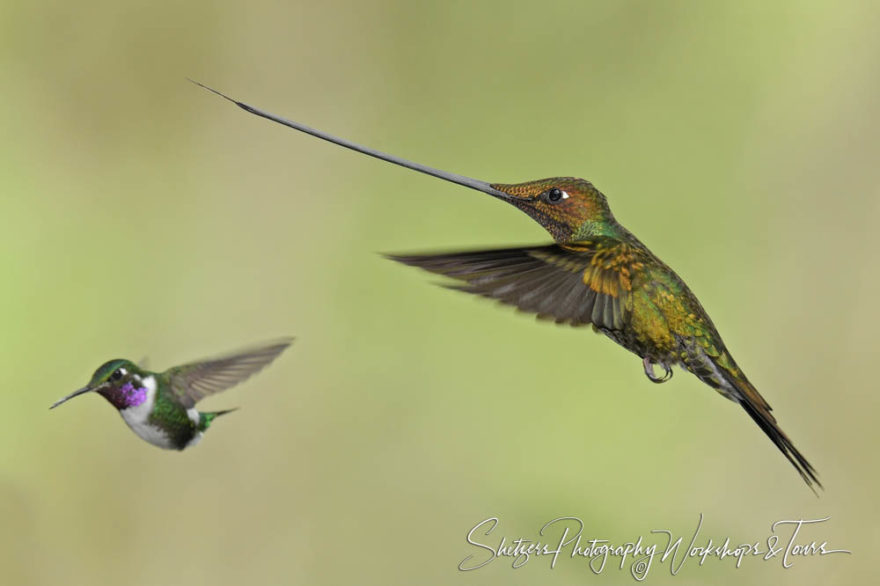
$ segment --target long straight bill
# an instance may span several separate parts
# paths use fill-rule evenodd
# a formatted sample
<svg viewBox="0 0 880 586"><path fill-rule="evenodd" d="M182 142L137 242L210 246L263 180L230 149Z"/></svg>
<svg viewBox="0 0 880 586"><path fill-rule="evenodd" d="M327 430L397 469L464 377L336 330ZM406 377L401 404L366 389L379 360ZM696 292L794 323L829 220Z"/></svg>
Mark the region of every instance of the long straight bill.
<svg viewBox="0 0 880 586"><path fill-rule="evenodd" d="M448 172L433 168L360 145L299 123L285 119L236 100L195 80L188 79L193 83L229 101L248 112L321 139L366 155L470 188L504 199L509 199L506 194L492 187L489 183L453 173Z"/></svg>

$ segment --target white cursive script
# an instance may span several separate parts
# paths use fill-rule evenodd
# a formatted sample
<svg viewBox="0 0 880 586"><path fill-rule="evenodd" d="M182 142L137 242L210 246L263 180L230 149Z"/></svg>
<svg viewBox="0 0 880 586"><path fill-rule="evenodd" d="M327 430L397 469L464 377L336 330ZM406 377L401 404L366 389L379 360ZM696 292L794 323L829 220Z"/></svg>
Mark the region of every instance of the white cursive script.
<svg viewBox="0 0 880 586"><path fill-rule="evenodd" d="M511 568L520 568L536 557L543 557L549 560L549 568L553 570L562 558L584 560L593 573L600 574L610 565L620 570L627 570L635 580L642 581L646 578L656 560L660 565L668 562L671 575L677 575L688 560L694 560L701 567L710 559L729 560L738 569L746 558L757 558L766 561L777 558L783 568L790 568L797 559L840 553L851 554L849 550L830 548L825 540L806 540L802 535L806 527L828 522L830 517L814 519L780 520L771 524L769 536L752 541L736 541L728 537L717 539L701 537L704 516L700 514L697 525L686 547L683 538L666 529L653 529L647 537L639 536L634 540L619 542L601 538L584 536L584 522L579 517L559 517L544 524L538 532L537 538L515 537L490 538L499 526L498 517L490 517L475 525L467 534L467 543L480 551L466 556L458 566L460 571L470 571L482 568L499 558L511 558Z"/></svg>

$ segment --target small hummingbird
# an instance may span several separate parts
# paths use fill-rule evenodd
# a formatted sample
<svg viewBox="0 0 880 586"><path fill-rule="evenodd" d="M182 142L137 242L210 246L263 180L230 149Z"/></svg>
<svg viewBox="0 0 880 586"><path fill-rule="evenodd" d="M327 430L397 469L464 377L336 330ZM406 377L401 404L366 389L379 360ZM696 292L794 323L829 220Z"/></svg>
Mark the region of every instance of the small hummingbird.
<svg viewBox="0 0 880 586"><path fill-rule="evenodd" d="M125 422L140 438L160 448L182 450L198 443L215 418L235 410L231 409L213 412L201 412L195 408L196 403L206 397L225 390L247 379L264 368L292 343L293 338L285 338L271 343L230 354L174 367L162 372L152 372L127 359L116 359L106 362L97 369L86 386L55 402L52 409L74 397L91 392L99 393L117 409Z"/></svg>
<svg viewBox="0 0 880 586"><path fill-rule="evenodd" d="M390 255L391 259L452 278L459 282L446 287L490 298L553 321L578 326L589 325L641 358L645 375L654 383L666 382L672 375L672 366L678 364L724 396L740 405L783 453L810 488L821 485L812 466L779 427L769 405L737 365L705 310L681 278L614 218L604 195L587 180L573 177L556 177L515 184L490 183L432 168L350 142L242 103L197 82L192 82L228 100L248 112L358 152L491 195L527 213L550 233L556 244L529 247L402 256ZM663 368L663 375L656 374L655 365Z"/></svg>

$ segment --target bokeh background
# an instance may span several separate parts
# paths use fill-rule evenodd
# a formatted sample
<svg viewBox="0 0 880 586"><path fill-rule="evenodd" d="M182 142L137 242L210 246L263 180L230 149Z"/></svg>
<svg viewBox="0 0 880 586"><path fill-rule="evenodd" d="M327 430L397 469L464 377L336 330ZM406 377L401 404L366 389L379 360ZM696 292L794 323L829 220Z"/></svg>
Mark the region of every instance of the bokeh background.
<svg viewBox="0 0 880 586"><path fill-rule="evenodd" d="M877 8L869 2L270 2L4 2L0 4L0 381L0 581L4 584L436 584L633 583L627 572L612 567L595 577L582 561L535 559L517 571L503 558L476 572L460 573L458 562L479 551L465 543L466 531L490 515L501 518L494 537L536 537L542 523L566 514L584 519L587 536L623 542L665 527L688 539L703 512L705 537L762 542L776 519L832 517L803 536L855 553L802 560L786 571L775 561L687 563L677 577L658 564L647 578L654 583L852 584L876 572L874 554L880 546L877 507L878 221L880 217L880 43ZM511 182L569 174L587 177L606 193L617 217L681 274L706 306L738 361L772 404L782 426L819 470L827 490L817 499L744 412L682 371L662 388L647 382L637 358L589 330L557 327L436 286L431 276L385 260L378 254L541 243L549 239L528 217L492 198L357 155L248 115L185 81L190 75L255 105L402 156L485 180ZM290 333L297 344L263 374L203 405L243 409L217 423L197 450L163 452L140 441L99 397L84 397L50 413L49 403L85 383L95 367L111 357L147 357L158 369Z"/></svg>

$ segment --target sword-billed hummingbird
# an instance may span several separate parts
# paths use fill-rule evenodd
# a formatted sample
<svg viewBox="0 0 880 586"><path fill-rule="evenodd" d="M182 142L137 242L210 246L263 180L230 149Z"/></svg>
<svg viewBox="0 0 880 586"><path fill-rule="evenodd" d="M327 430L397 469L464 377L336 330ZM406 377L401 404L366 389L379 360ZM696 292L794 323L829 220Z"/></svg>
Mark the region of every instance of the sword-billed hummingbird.
<svg viewBox="0 0 880 586"><path fill-rule="evenodd" d="M654 383L663 383L672 376L672 365L679 364L727 398L741 405L796 469L808 486L820 485L815 470L778 425L770 407L735 362L705 310L681 278L613 217L604 195L587 180L571 177L556 177L516 184L490 183L432 168L350 142L242 103L200 83L193 82L253 114L347 148L392 163L480 191L518 207L544 227L557 243L543 246L434 254L388 256L392 259L458 280L450 288L495 299L546 319L578 326L588 324L641 358L645 374ZM653 368L659 365L665 373L658 377Z"/></svg>
<svg viewBox="0 0 880 586"><path fill-rule="evenodd" d="M174 367L162 372L152 372L126 359L109 360L98 368L87 385L54 403L50 408L54 408L74 397L91 392L97 392L116 408L128 426L142 439L161 448L182 450L198 443L215 418L235 409L212 412L201 412L195 408L196 403L207 396L223 391L245 380L268 365L293 342L291 337L226 355Z"/></svg>

